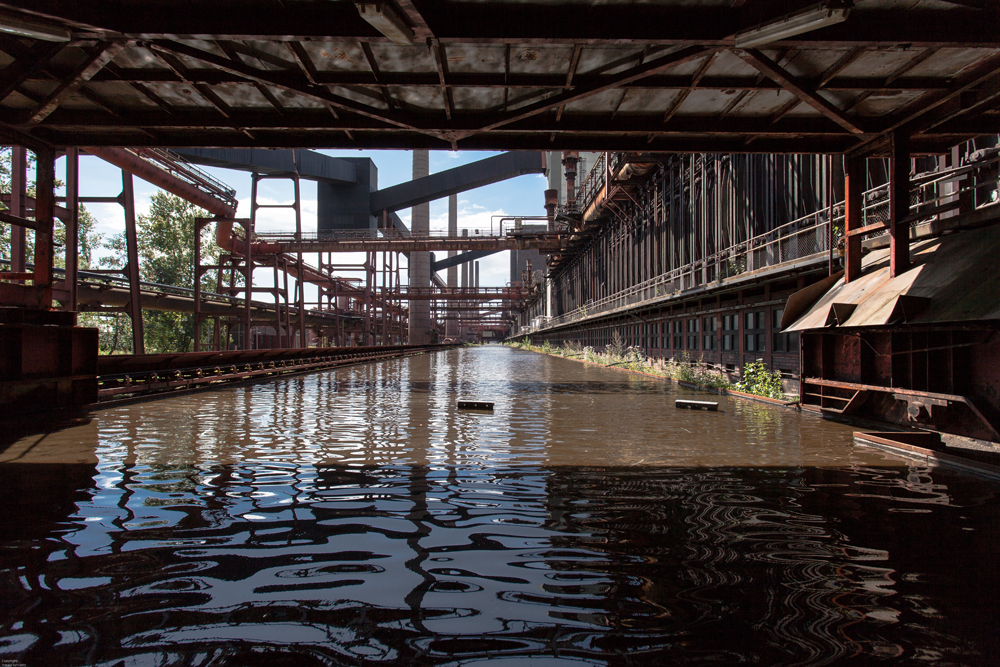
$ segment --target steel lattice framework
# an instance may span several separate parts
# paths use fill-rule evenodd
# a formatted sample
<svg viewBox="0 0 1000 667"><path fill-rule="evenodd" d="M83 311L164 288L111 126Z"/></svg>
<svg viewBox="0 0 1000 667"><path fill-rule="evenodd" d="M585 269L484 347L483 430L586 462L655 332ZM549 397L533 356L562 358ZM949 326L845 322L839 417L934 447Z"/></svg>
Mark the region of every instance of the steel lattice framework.
<svg viewBox="0 0 1000 667"><path fill-rule="evenodd" d="M1000 13L990 0L856 0L846 22L754 48L736 48L735 33L772 20L808 3L734 0L566 1L560 4L540 1L402 0L385 3L411 30L413 45L394 43L362 19L354 3L344 0L110 0L84 3L61 0L25 0L0 3L0 26L29 21L65 35L57 42L5 34L0 39L0 140L27 146L241 146L361 148L642 150L672 152L752 152L873 153L890 131L911 136L913 153L937 152L975 135L1000 131Z"/></svg>

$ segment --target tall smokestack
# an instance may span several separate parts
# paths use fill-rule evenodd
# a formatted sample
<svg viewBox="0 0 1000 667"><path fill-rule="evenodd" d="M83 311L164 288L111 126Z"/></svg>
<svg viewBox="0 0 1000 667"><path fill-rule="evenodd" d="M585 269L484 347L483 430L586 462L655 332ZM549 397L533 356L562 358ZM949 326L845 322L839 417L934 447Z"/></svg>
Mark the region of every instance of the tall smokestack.
<svg viewBox="0 0 1000 667"><path fill-rule="evenodd" d="M409 305L409 313L408 340L409 344L430 344L430 300L410 300ZM410 252L408 277L410 287L427 288L430 284L430 258L427 252ZM429 202L412 207L411 212L411 234L416 237L429 235ZM413 153L413 165L412 176L415 180L429 175L429 151L416 149Z"/></svg>

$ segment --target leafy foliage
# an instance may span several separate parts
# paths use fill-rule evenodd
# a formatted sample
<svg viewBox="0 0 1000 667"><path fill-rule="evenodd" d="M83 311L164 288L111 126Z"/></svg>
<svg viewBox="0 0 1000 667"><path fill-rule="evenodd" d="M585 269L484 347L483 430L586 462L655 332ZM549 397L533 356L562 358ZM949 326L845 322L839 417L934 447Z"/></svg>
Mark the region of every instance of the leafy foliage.
<svg viewBox="0 0 1000 667"><path fill-rule="evenodd" d="M760 359L744 367L743 379L733 385L719 369L703 362L692 360L686 350L677 357L664 360L647 357L642 349L637 347L624 347L620 335L614 331L611 343L605 346L605 352L601 353L589 346L581 349L578 344L568 342L559 347L546 340L541 347L533 346L530 340L507 343L512 347L552 354L581 358L586 361L669 378L707 388L722 389L731 389L773 398L783 398L780 371L769 372Z"/></svg>
<svg viewBox="0 0 1000 667"><path fill-rule="evenodd" d="M194 242L195 218L206 215L202 210L184 199L158 190L152 197L149 213L137 217L137 230L140 273L142 281L190 289L194 287ZM144 340L147 352L183 352L193 350L194 323L193 314L153 311L143 312ZM101 338L103 352L125 352L131 349L131 332L125 335L123 326L129 324L128 317L119 315L106 325L107 330ZM109 239L106 248L112 252L101 259L102 266L124 269L127 257L125 236L123 232ZM208 264L217 264L220 251L205 229L202 241L203 261ZM216 291L215 274L209 271L202 278L202 289L211 292Z"/></svg>
<svg viewBox="0 0 1000 667"><path fill-rule="evenodd" d="M742 379L735 385L738 390L757 395L780 399L784 396L781 384L781 376L780 371L769 372L762 359L759 359L744 366Z"/></svg>

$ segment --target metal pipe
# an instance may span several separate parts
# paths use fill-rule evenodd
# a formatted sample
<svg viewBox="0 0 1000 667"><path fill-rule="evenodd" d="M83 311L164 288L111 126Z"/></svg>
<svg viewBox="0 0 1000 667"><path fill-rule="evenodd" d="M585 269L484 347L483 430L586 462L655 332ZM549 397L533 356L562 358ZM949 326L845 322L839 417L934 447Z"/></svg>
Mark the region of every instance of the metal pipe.
<svg viewBox="0 0 1000 667"><path fill-rule="evenodd" d="M566 201L567 207L576 203L576 186L577 164L579 160L579 151L564 151L562 159L566 181Z"/></svg>
<svg viewBox="0 0 1000 667"><path fill-rule="evenodd" d="M558 203L558 190L554 189L547 189L544 193L544 208L546 209L547 217L547 230L549 233L556 231L555 222L555 216Z"/></svg>
<svg viewBox="0 0 1000 667"><path fill-rule="evenodd" d="M236 217L236 209L191 184L184 181L130 152L121 148L98 147L88 147L84 149L90 154L100 158L146 181L201 207L213 215L226 218Z"/></svg>
<svg viewBox="0 0 1000 667"><path fill-rule="evenodd" d="M223 219L218 222L216 232L216 243L225 250L239 254L245 254L244 242L233 235L233 219L236 214L236 208L226 203L128 151L120 148L98 147L86 147L87 152L120 168L125 171L184 199ZM251 245L252 254L277 254L281 248L275 243L258 242Z"/></svg>

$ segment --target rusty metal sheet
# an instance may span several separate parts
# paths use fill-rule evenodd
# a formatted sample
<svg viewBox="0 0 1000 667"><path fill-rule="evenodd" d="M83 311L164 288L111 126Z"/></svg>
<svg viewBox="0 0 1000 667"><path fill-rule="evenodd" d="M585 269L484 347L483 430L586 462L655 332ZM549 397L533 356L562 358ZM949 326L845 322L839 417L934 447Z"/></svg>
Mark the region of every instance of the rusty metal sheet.
<svg viewBox="0 0 1000 667"><path fill-rule="evenodd" d="M841 326L848 327L883 326L894 322L902 307L899 297L912 297L927 300L916 316L906 318L906 324L924 324L981 320L1000 320L1000 279L996 271L996 259L1000 254L1000 234L995 226L911 244L912 268L894 279L889 278L889 248L872 251L864 260L862 278L847 284L841 279L786 331L797 331L825 327L833 303L856 304L857 308Z"/></svg>

